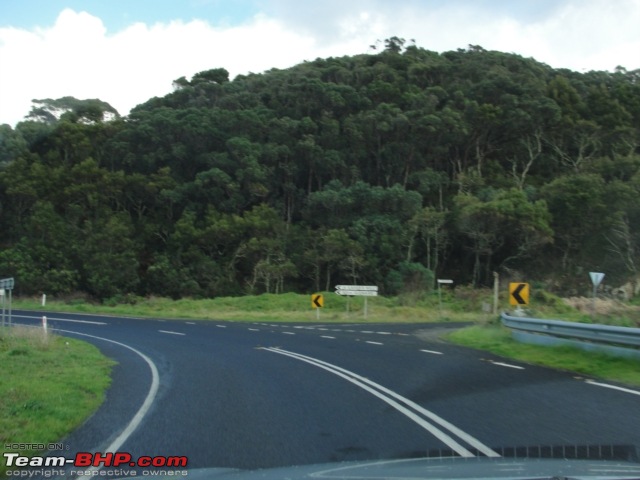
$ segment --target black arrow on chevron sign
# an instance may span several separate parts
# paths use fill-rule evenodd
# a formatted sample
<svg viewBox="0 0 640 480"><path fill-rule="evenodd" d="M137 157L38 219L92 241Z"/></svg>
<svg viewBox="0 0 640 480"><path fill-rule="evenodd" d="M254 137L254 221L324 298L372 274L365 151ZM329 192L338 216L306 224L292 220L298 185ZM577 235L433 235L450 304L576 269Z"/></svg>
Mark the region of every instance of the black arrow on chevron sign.
<svg viewBox="0 0 640 480"><path fill-rule="evenodd" d="M512 296L519 305L524 305L527 303L526 300L521 297L520 294L522 290L526 288L527 284L519 284L513 292L512 291Z"/></svg>

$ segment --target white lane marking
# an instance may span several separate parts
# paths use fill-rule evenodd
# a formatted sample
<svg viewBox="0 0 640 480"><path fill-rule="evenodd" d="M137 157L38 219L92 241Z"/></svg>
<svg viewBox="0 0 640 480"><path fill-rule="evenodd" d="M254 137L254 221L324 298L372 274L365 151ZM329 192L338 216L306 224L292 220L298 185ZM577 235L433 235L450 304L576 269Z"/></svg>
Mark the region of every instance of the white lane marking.
<svg viewBox="0 0 640 480"><path fill-rule="evenodd" d="M249 331L259 331L259 329L252 328L248 328Z"/></svg>
<svg viewBox="0 0 640 480"><path fill-rule="evenodd" d="M317 330L322 331L327 331L330 329L326 328L322 328L318 327Z"/></svg>
<svg viewBox="0 0 640 480"><path fill-rule="evenodd" d="M55 331L74 334L104 341L118 345L128 349L140 356L148 365L151 371L152 377L152 381L147 395L142 405L128 424L113 442L103 450L110 452L118 451L124 443L133 433L138 427L150 409L156 397L159 387L159 374L156 366L150 358L138 350L126 344L106 338L91 335L73 331L55 329ZM100 470L100 467L92 467L84 471L84 475L94 475L87 472L96 472Z"/></svg>
<svg viewBox="0 0 640 480"><path fill-rule="evenodd" d="M227 328L227 326L225 325L216 325L216 327L221 328Z"/></svg>
<svg viewBox="0 0 640 480"><path fill-rule="evenodd" d="M383 345L383 343L381 342L369 341L365 341L365 343L377 345Z"/></svg>
<svg viewBox="0 0 640 480"><path fill-rule="evenodd" d="M184 333L171 331L161 330L157 330L162 333L174 335L178 335L182 336L187 335Z"/></svg>
<svg viewBox="0 0 640 480"><path fill-rule="evenodd" d="M409 334L403 333L397 333L397 335L402 336L410 336Z"/></svg>
<svg viewBox="0 0 640 480"><path fill-rule="evenodd" d="M371 334L375 332L372 331L362 331L359 333Z"/></svg>
<svg viewBox="0 0 640 480"><path fill-rule="evenodd" d="M475 455L442 430L423 419L407 408L408 407L439 424L464 441L489 457L500 457L500 455L473 437L439 416L408 399L385 387L355 373L327 362L315 358L278 348L262 348L265 350L294 358L306 362L330 372L358 386L384 401L428 431L463 457L475 457ZM405 407L396 402L394 398L407 406Z"/></svg>
<svg viewBox="0 0 640 480"><path fill-rule="evenodd" d="M283 333L282 331L282 334L293 335L295 335L295 333L293 332L284 331Z"/></svg>
<svg viewBox="0 0 640 480"><path fill-rule="evenodd" d="M122 319L143 320L150 319L147 317L124 316L112 315L105 313L85 313L63 312L55 312L61 314L77 315L86 316L90 316L102 318L111 318L119 320ZM28 311L35 312L32 310L26 310L18 308L15 310L24 311Z"/></svg>
<svg viewBox="0 0 640 480"><path fill-rule="evenodd" d="M197 323L193 322L184 322L187 324L191 325L195 325Z"/></svg>
<svg viewBox="0 0 640 480"><path fill-rule="evenodd" d="M391 332L381 331L375 333L378 333L376 334L385 335L391 335Z"/></svg>
<svg viewBox="0 0 640 480"><path fill-rule="evenodd" d="M94 321L82 320L77 320L60 318L50 317L46 315L42 315L47 317L47 321L56 321L74 323L88 324L99 325L109 325L105 322ZM41 320L43 316L32 316L20 315L12 314L12 317L21 318L34 319Z"/></svg>
<svg viewBox="0 0 640 480"><path fill-rule="evenodd" d="M322 335L319 337L323 338L330 339L335 339L335 337L326 335Z"/></svg>
<svg viewBox="0 0 640 480"><path fill-rule="evenodd" d="M442 352L438 351L429 350L425 349L422 349L419 351L432 354L440 355L444 354Z"/></svg>
<svg viewBox="0 0 640 480"><path fill-rule="evenodd" d="M612 389L621 391L632 394L639 395L640 395L640 391L633 390L608 384L601 383L590 380L586 380L586 383L593 385Z"/></svg>
<svg viewBox="0 0 640 480"><path fill-rule="evenodd" d="M520 366L509 364L501 362L489 361L494 365L496 365L511 368L515 369L524 370L525 368Z"/></svg>

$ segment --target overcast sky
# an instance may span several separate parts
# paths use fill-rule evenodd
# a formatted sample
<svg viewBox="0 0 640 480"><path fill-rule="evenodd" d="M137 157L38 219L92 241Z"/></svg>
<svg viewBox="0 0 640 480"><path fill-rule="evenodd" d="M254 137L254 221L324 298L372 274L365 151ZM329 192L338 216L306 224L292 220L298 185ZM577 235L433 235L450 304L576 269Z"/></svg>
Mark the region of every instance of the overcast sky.
<svg viewBox="0 0 640 480"><path fill-rule="evenodd" d="M577 70L614 70L617 65L632 70L640 68L640 0L315 0L0 0L0 122L14 126L30 111L32 99L70 97L98 98L109 103L125 116L134 106L152 97L170 93L174 79L217 67L227 68L231 75L288 67L314 58L371 53L370 45L393 36L415 40L417 46L440 52L466 47L470 44L532 57L553 67Z"/></svg>

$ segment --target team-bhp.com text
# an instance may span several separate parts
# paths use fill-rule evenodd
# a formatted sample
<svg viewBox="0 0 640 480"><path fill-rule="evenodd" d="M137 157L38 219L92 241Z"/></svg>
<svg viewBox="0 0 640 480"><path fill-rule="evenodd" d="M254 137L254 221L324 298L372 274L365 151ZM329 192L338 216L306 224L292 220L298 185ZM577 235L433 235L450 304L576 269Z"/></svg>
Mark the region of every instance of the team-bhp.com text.
<svg viewBox="0 0 640 480"><path fill-rule="evenodd" d="M65 476L64 470L44 470L44 468L55 469L71 465L82 470L68 472L69 476L104 476L108 475L133 476L139 475L135 470L129 470L128 467L147 468L165 468L178 469L187 467L188 461L187 456L142 456L136 459L128 452L114 452L100 453L78 452L73 459L57 456L44 457L40 456L29 457L14 453L4 453L5 465L8 469L14 468L37 467L43 468L37 475L48 477L47 472L54 472L58 476ZM141 475L186 475L186 470L177 470L168 471L143 471ZM7 470L7 476L20 477L29 477L34 475L33 471L25 470ZM120 471L105 471L104 468L112 468Z"/></svg>

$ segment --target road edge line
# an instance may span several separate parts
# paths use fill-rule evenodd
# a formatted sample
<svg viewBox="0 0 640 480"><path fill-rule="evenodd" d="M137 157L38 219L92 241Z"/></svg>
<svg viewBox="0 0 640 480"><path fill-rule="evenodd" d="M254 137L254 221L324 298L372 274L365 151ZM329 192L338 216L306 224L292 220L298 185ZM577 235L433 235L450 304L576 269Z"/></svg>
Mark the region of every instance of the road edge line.
<svg viewBox="0 0 640 480"><path fill-rule="evenodd" d="M84 333L66 330L56 329L59 332L68 333L96 339L119 345L132 351L144 360L150 368L152 376L152 381L147 395L143 403L136 413L127 425L104 451L109 452L117 452L124 443L134 432L138 427L150 409L157 395L160 383L158 370L154 362L147 356L135 348L121 342ZM79 476L89 475L100 470L100 467L92 467L82 472L84 473Z"/></svg>

